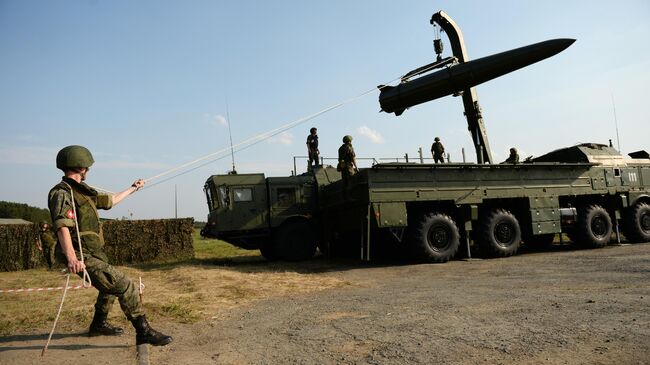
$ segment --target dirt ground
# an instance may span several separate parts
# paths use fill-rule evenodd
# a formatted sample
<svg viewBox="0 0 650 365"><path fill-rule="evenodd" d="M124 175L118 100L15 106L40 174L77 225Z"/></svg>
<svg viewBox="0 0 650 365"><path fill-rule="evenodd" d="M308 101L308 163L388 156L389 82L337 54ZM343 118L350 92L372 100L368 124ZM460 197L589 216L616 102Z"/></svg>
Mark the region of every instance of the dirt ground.
<svg viewBox="0 0 650 365"><path fill-rule="evenodd" d="M155 323L155 327L175 336L170 346L149 349L150 364L495 364L650 364L650 243L609 247L596 250L575 250L558 247L549 252L530 252L504 259L456 261L445 264L365 264L356 262L319 260L294 265L295 270L346 280L351 285L315 292L260 300L229 310L223 315L195 324ZM122 337L90 338L83 336L85 324L80 324L79 333L57 333L44 360L38 356L48 334L42 332L0 338L0 364L136 364L133 329ZM264 271L264 264L245 268Z"/></svg>

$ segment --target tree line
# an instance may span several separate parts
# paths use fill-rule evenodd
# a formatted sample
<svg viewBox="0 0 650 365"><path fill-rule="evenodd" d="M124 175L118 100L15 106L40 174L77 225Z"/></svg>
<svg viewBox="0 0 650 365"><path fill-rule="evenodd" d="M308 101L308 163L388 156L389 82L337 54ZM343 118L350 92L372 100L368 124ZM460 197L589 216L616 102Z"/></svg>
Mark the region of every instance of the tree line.
<svg viewBox="0 0 650 365"><path fill-rule="evenodd" d="M6 218L23 219L34 223L38 223L42 221L51 222L50 214L48 209L33 207L26 204L4 201L0 201L0 218Z"/></svg>

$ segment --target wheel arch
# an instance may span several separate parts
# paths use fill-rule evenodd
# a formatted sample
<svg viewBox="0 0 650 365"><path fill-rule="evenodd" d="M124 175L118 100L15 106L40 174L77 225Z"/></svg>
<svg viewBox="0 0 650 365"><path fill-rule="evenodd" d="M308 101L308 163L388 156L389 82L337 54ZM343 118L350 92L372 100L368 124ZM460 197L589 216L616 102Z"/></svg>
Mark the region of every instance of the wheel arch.
<svg viewBox="0 0 650 365"><path fill-rule="evenodd" d="M633 207L634 206L638 203L643 203L650 204L650 195L648 194L642 194L638 195L634 195L629 197L629 207Z"/></svg>

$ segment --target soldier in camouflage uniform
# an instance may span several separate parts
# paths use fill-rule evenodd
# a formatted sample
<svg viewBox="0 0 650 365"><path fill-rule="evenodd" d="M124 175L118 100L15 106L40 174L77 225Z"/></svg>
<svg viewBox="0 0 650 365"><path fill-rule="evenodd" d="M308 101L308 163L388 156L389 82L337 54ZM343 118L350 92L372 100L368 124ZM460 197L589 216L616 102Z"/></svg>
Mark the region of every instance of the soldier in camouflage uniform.
<svg viewBox="0 0 650 365"><path fill-rule="evenodd" d="M319 162L319 154L320 154L318 146L318 141L317 128L313 127L310 129L310 133L307 137L307 141L306 143L308 151L308 171L312 171L314 166L318 166Z"/></svg>
<svg viewBox="0 0 650 365"><path fill-rule="evenodd" d="M343 137L343 142L342 146L338 150L338 157L339 161L338 163L337 170L341 172L343 184L344 198L349 199L349 178L358 172L356 161L356 156L354 150L352 146L352 137L348 135Z"/></svg>
<svg viewBox="0 0 650 365"><path fill-rule="evenodd" d="M445 150L443 145L440 141L440 137L436 137L434 138L434 142L432 145L431 150L433 157L435 163L444 163L444 154Z"/></svg>
<svg viewBox="0 0 650 365"><path fill-rule="evenodd" d="M47 264L49 270L51 270L56 261L55 256L55 251L56 241L51 230L49 229L49 225L47 221L42 221L39 225L39 235L40 243L39 247L42 251Z"/></svg>
<svg viewBox="0 0 650 365"><path fill-rule="evenodd" d="M108 209L145 185L143 180L136 180L130 188L114 195L101 194L83 182L94 160L89 150L81 146L68 146L59 151L56 159L57 167L65 172L62 181L49 191L48 204L58 239L57 256L67 267L70 272L82 276L84 269L88 272L94 286L99 292L95 306L95 314L89 330L89 336L108 335L119 335L123 333L123 329L109 324L106 320L109 312L116 298L126 316L132 323L136 331L136 344L166 345L173 339L151 328L146 320L143 308L139 301L138 290L132 281L121 272L108 263L108 259L103 250L104 241L97 209ZM84 258L81 262L76 226L77 224Z"/></svg>
<svg viewBox="0 0 650 365"><path fill-rule="evenodd" d="M515 164L519 163L519 157L518 152L516 148L512 147L511 149L510 147L510 154L508 158L503 162L501 163L506 164Z"/></svg>

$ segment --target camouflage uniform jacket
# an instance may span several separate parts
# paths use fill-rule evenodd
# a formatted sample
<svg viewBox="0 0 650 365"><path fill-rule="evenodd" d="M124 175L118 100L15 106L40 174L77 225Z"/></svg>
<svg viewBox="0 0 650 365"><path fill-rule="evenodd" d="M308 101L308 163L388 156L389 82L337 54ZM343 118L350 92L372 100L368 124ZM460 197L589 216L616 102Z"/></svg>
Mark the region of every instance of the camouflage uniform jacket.
<svg viewBox="0 0 650 365"><path fill-rule="evenodd" d="M51 230L48 229L44 231L43 230L39 231L39 234L43 249L44 248L52 248L56 245L56 241Z"/></svg>
<svg viewBox="0 0 650 365"><path fill-rule="evenodd" d="M339 169L343 174L352 175L356 172L354 170L354 166L352 163L355 159L356 156L353 148L351 144L344 143L339 149L338 152L339 165Z"/></svg>
<svg viewBox="0 0 650 365"><path fill-rule="evenodd" d="M308 149L309 153L317 153L318 149L319 142L318 141L318 135L313 135L309 134L307 137L307 142L306 142Z"/></svg>
<svg viewBox="0 0 650 365"><path fill-rule="evenodd" d="M512 152L509 156L503 163L510 163L515 164L519 163L519 155L515 153L516 154L512 154Z"/></svg>
<svg viewBox="0 0 650 365"><path fill-rule="evenodd" d="M70 191L70 186L74 191L74 200L81 241L85 253L92 254L99 253L103 254L102 249L104 242L102 230L97 209L110 209L112 206L112 196L99 193L95 190L84 183L78 183L70 178L64 177L62 181L51 189L48 196L48 204L55 230L57 231L63 227L69 227L75 251L78 251L77 235L75 231L75 225L74 221L75 217L72 205L72 197Z"/></svg>
<svg viewBox="0 0 650 365"><path fill-rule="evenodd" d="M443 145L441 142L437 141L433 143L431 148L431 152L438 156L442 156L443 155L445 150Z"/></svg>

